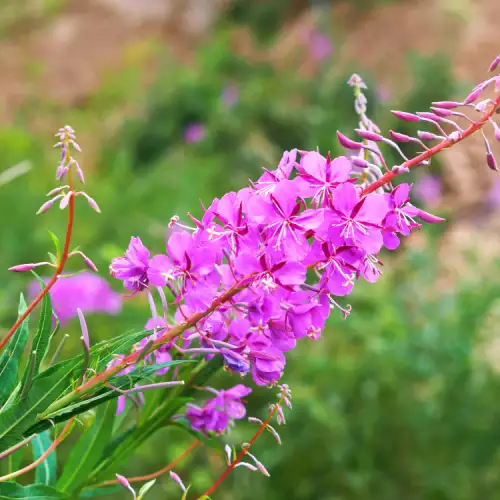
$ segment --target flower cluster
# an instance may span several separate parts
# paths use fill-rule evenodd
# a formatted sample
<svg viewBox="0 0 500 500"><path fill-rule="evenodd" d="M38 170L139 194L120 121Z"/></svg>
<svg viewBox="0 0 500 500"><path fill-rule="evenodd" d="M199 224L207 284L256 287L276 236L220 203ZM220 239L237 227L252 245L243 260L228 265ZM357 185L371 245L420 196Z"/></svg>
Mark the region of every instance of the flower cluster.
<svg viewBox="0 0 500 500"><path fill-rule="evenodd" d="M184 340L196 340L207 353L220 354L231 371L243 374L250 371L257 385L271 385L281 377L285 364L285 354L303 337L318 338L332 309L337 308L345 315L349 309L338 304L337 297L348 295L359 278L374 282L380 274L378 254L384 245L391 250L398 246L400 236L420 227L418 220L438 221L409 203L410 186L402 183L390 193L373 193L366 195L356 183L351 160L346 157L332 159L315 152L294 151L285 153L276 171L267 171L251 186L214 200L200 220L191 216L194 226L188 227L174 218L170 224L180 229L169 236L165 253L152 256L139 238L132 238L125 256L113 260L110 272L132 292L167 288L177 309L172 320L165 317L163 327L167 328L211 307L214 300L230 290L235 290L231 297L184 334Z"/></svg>
<svg viewBox="0 0 500 500"><path fill-rule="evenodd" d="M259 179L239 191L214 199L199 219L188 213L189 223L181 223L178 215L171 218L169 226L172 230L163 253L152 255L139 238L132 238L125 255L112 261L110 271L132 294L146 290L152 309L153 341L169 351L186 355L221 356L226 370L244 376L250 373L256 385L273 386L282 377L288 353L301 338L318 339L332 310L337 310L346 318L351 306L341 304L341 298L349 295L358 279L376 282L381 274L381 249L396 250L401 240L424 223L437 223L444 220L414 206L410 200L411 185L403 183L393 187L391 180L415 167L428 165L433 155L476 132L490 121L498 138L498 127L492 118L500 98L473 103L491 82L500 90L499 77L492 78L475 88L463 103L447 102L433 103L432 111L413 114L394 111L395 116L405 121L430 123L440 134L419 131L415 138L391 131L387 139L367 116L366 85L357 74L348 81L355 93L355 110L360 120L356 132L361 139L355 141L338 132L337 136L347 155L335 158L312 151L286 151L275 170L265 170ZM190 408L189 413L193 427L219 431L227 421L208 403L202 408ZM422 147L422 153L411 159L407 159L396 142L413 142ZM382 145L396 150L403 160L400 165L388 166L381 149ZM460 106L472 107L483 114L477 123L454 109ZM157 314L152 293L160 293L164 315ZM492 169L496 165L485 136L488 163ZM469 126L466 130L448 117L467 120ZM440 140L438 146L428 147L425 141ZM171 296L171 308L168 315L166 294ZM449 135L442 127L452 127Z"/></svg>
<svg viewBox="0 0 500 500"><path fill-rule="evenodd" d="M205 401L202 408L191 404L187 405L186 417L193 428L206 434L211 433L222 434L234 420L239 420L245 417L246 413L245 407L241 399L251 393L252 389L240 384L226 390L222 390L218 391L211 388L206 388L214 393L215 397Z"/></svg>

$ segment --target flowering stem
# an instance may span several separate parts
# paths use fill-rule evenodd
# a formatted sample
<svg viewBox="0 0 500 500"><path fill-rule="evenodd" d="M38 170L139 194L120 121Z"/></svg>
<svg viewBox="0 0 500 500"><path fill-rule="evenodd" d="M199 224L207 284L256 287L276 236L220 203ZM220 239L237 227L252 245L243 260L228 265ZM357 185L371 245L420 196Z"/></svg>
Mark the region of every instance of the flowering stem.
<svg viewBox="0 0 500 500"><path fill-rule="evenodd" d="M21 324L29 315L37 305L41 302L43 298L50 290L60 277L68 258L74 219L74 196L71 192L68 205L68 221L64 247L60 261L53 276L43 289L14 324L3 339L0 342L0 351L2 350Z"/></svg>
<svg viewBox="0 0 500 500"><path fill-rule="evenodd" d="M388 172L363 190L362 195L366 195L375 191L379 188L391 182L396 177L402 174L405 169L410 169L420 164L429 158L461 141L477 132L493 116L498 106L500 106L500 95L498 95L492 105L477 122L472 122L468 128L460 134L458 138L454 139L448 137L440 143L417 156L407 161L401 165L402 172Z"/></svg>
<svg viewBox="0 0 500 500"><path fill-rule="evenodd" d="M36 434L32 434L32 435L28 437L19 443L15 445L1 453L0 454L0 460L2 460L6 458L30 442L35 438Z"/></svg>
<svg viewBox="0 0 500 500"><path fill-rule="evenodd" d="M187 448L173 461L165 467L155 472L148 475L127 478L128 482L139 482L151 480L156 478L164 474L169 471L175 467L200 444L200 440L196 440ZM109 480L91 487L93 489L106 486L115 484L119 484L119 480Z"/></svg>
<svg viewBox="0 0 500 500"><path fill-rule="evenodd" d="M39 458L29 465L20 470L16 471L4 476L0 477L0 482L6 481L13 478L21 475L33 469L43 462L65 438L70 427L73 422L74 418L71 418L66 424L62 431L53 442L49 447Z"/></svg>
<svg viewBox="0 0 500 500"><path fill-rule="evenodd" d="M90 391L95 387L103 384L113 376L127 367L136 363L139 356L152 352L180 335L189 328L191 328L204 318L212 313L238 293L249 286L253 282L254 274L249 276L236 283L212 302L211 306L204 311L193 314L184 322L169 329L151 345L148 353L144 353L144 350L134 352L115 365L96 375L70 393L58 400L48 407L46 411L38 418L41 419L71 403Z"/></svg>
<svg viewBox="0 0 500 500"><path fill-rule="evenodd" d="M264 432L274 416L278 410L278 407L283 403L284 396L282 396L278 402L274 406L266 420L262 423L252 438L246 446L242 450L234 460L227 468L212 486L202 495L198 499L206 497L213 493L236 466L245 456L250 447L253 445L260 435Z"/></svg>

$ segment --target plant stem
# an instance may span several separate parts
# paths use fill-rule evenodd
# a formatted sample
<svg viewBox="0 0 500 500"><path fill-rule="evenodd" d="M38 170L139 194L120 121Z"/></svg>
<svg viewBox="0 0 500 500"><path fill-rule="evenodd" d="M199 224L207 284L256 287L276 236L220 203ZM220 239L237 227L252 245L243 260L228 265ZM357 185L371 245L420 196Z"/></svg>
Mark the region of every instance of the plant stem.
<svg viewBox="0 0 500 500"><path fill-rule="evenodd" d="M190 445L187 449L172 462L165 467L154 473L147 475L128 478L126 479L130 482L139 482L151 480L156 478L164 474L172 469L177 465L192 451L201 443L197 440ZM92 487L92 489L115 484L119 484L119 480L108 480Z"/></svg>
<svg viewBox="0 0 500 500"><path fill-rule="evenodd" d="M61 433L57 437L46 451L36 460L29 465L24 468L1 477L0 478L0 482L6 481L13 478L21 475L35 468L46 459L59 444L63 441L67 434L67 432L75 418L71 418L66 424Z"/></svg>
<svg viewBox="0 0 500 500"><path fill-rule="evenodd" d="M152 344L150 349L147 354L157 349L161 346L168 343L188 329L194 326L201 320L216 310L223 304L229 300L252 283L254 275L250 275L243 280L236 283L212 302L211 306L204 311L192 315L183 323L175 326L169 329L159 338ZM95 387L103 384L113 376L121 371L125 368L135 363L139 355L144 355L143 351L136 351L125 358L119 363L96 375L67 395L50 405L47 409L39 418L40 421L44 416L55 412L89 392Z"/></svg>
<svg viewBox="0 0 500 500"><path fill-rule="evenodd" d="M267 419L263 422L246 447L242 449L242 450L231 464L227 468L223 473L211 487L202 495L197 499L199 500L202 498L207 497L215 491L223 481L243 458L246 454L248 449L253 445L258 438L264 431L276 413L278 409L278 407L282 404L284 396L282 396L277 404L275 404Z"/></svg>
<svg viewBox="0 0 500 500"><path fill-rule="evenodd" d="M411 159L402 164L401 167L410 169L418 165L422 162L435 155L443 150L451 147L480 130L487 121L492 117L496 110L500 105L500 95L498 95L492 105L477 122L473 122L466 130L461 133L459 137L455 140L448 138L444 139L442 142ZM363 190L362 195L366 195L391 182L396 177L403 174L401 173L388 172Z"/></svg>
<svg viewBox="0 0 500 500"><path fill-rule="evenodd" d="M41 302L43 298L50 290L60 277L68 258L69 250L73 228L74 218L74 195L73 192L70 196L68 207L68 220L64 248L61 257L61 259L54 274L43 290L38 295L18 319L0 342L0 351L3 349L9 340L21 324L29 315L37 305ZM70 184L70 190L72 190L72 186Z"/></svg>

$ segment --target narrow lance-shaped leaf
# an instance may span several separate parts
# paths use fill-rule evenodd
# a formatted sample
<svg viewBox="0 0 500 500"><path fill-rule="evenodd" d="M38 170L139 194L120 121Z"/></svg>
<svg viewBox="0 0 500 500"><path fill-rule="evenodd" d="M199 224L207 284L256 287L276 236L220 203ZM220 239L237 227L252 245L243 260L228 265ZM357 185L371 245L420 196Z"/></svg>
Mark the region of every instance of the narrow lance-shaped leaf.
<svg viewBox="0 0 500 500"><path fill-rule="evenodd" d="M50 486L55 486L57 477L57 469L56 450L53 450L44 461L37 466L35 470L35 482L38 484L42 484ZM52 441L49 429L37 435L32 441L33 459L35 461L43 455L51 445Z"/></svg>
<svg viewBox="0 0 500 500"><path fill-rule="evenodd" d="M36 355L31 354L31 357L35 356L34 371L34 376L38 375L41 363L43 362L48 350L50 342L52 327L52 309L50 295L48 292L44 297L42 301L41 311L37 331L34 338L31 351L36 353ZM37 274L33 272L33 273L43 289L45 288L45 284ZM27 371L29 367L29 362L23 379L23 387L26 382L26 379L29 375Z"/></svg>
<svg viewBox="0 0 500 500"><path fill-rule="evenodd" d="M47 409L49 405L60 397L70 389L73 375L73 371L81 362L81 358L74 358L50 368L34 379L32 387L24 399L23 399L4 412L0 413L0 452L14 445L20 441L25 437L28 430L31 427L37 422L37 417Z"/></svg>
<svg viewBox="0 0 500 500"><path fill-rule="evenodd" d="M105 446L110 439L113 427L114 411L114 404L109 402L98 410L94 424L85 431L72 451L65 463L65 467L57 484L59 490L73 494L84 486L90 473L101 456Z"/></svg>
<svg viewBox="0 0 500 500"><path fill-rule="evenodd" d="M11 392L16 386L18 382L19 362L23 354L26 343L29 335L28 324L28 318L26 318L16 331L10 340L5 350L0 358L0 405L3 405L8 399ZM23 294L21 294L18 311L19 317L23 314L27 307Z"/></svg>
<svg viewBox="0 0 500 500"><path fill-rule="evenodd" d="M5 482L0 484L0 500L8 499L13 500L13 499L26 500L70 500L69 497L53 488L49 486L38 484L32 484L24 486L14 482Z"/></svg>

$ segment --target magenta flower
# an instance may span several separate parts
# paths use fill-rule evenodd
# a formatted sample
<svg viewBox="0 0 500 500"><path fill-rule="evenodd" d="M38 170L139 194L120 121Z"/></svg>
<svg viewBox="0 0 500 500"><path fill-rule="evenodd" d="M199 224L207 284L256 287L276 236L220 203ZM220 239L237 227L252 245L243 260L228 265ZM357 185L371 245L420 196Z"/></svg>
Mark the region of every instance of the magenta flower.
<svg viewBox="0 0 500 500"><path fill-rule="evenodd" d="M114 292L108 282L100 276L88 272L85 272L66 278L59 279L51 289L49 293L51 298L54 311L62 325L66 324L68 321L77 316L77 309L81 309L84 314L102 313L112 315L116 315L121 311L122 305L122 299L119 293ZM34 279L29 285L28 293L30 297L36 296L40 289L40 284ZM49 278L42 278L45 283L49 282Z"/></svg>
<svg viewBox="0 0 500 500"><path fill-rule="evenodd" d="M143 244L139 237L132 237L128 248L125 253L125 257L120 257L113 259L109 269L112 276L118 279L123 280L125 288L138 292L148 287L149 282L147 274L149 266L149 260L150 252Z"/></svg>
<svg viewBox="0 0 500 500"><path fill-rule="evenodd" d="M206 131L204 126L198 123L194 123L185 128L184 135L184 139L186 143L195 143L200 141L204 139Z"/></svg>
<svg viewBox="0 0 500 500"><path fill-rule="evenodd" d="M231 422L244 418L246 414L246 410L241 399L252 392L252 389L240 384L228 390L223 390L219 391L211 390L217 396L204 402L203 408L189 404L186 413L186 417L194 429L207 434L211 433L222 434Z"/></svg>
<svg viewBox="0 0 500 500"><path fill-rule="evenodd" d="M325 226L328 232L327 236L335 246L350 245L359 246L368 253L377 253L382 246L382 222L388 211L388 204L383 195L373 194L361 198L359 190L352 184L345 183L336 188L333 203L333 210L329 211L325 219Z"/></svg>
<svg viewBox="0 0 500 500"><path fill-rule="evenodd" d="M267 244L280 251L287 257L291 258L304 257L308 250L308 244L305 233L319 227L323 221L323 212L319 210L305 210L301 212L303 205L302 201L297 202L297 196L294 181L283 180L269 196L269 202L262 197L253 197L248 206L249 220L263 226L263 231L266 236Z"/></svg>
<svg viewBox="0 0 500 500"><path fill-rule="evenodd" d="M419 215L419 210L409 202L409 193L411 186L407 184L399 184L392 192L386 196L389 204L389 211L384 220L384 232L383 234L384 244L388 249L393 250L399 246L399 239L396 232L408 237L412 230L421 226L413 219Z"/></svg>
<svg viewBox="0 0 500 500"><path fill-rule="evenodd" d="M299 174L295 180L301 196L305 198L312 198L311 203L316 207L325 206L332 203L333 199L333 190L341 183L348 182L351 171L351 162L345 157L340 157L333 160L329 158L325 158L317 152L309 152L303 156L298 168Z"/></svg>

